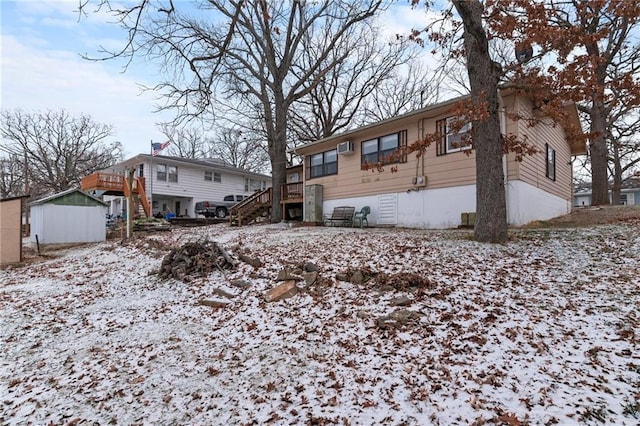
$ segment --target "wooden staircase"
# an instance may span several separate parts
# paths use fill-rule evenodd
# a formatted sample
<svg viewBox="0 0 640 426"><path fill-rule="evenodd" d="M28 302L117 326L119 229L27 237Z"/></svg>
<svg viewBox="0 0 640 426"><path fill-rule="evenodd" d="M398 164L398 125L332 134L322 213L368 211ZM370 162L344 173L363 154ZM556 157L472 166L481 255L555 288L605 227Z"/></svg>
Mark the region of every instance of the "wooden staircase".
<svg viewBox="0 0 640 426"><path fill-rule="evenodd" d="M229 209L229 218L231 226L241 226L249 224L257 219L257 218L270 211L272 202L272 188L268 188L260 192L257 192L238 203Z"/></svg>
<svg viewBox="0 0 640 426"><path fill-rule="evenodd" d="M105 195L112 195L129 197L129 182L126 176L119 174L112 174L97 172L81 179L81 190L87 192L98 190L103 191ZM135 177L131 183L131 191L135 199L137 197L142 205L146 217L150 217L151 213L151 207L145 191L145 177Z"/></svg>

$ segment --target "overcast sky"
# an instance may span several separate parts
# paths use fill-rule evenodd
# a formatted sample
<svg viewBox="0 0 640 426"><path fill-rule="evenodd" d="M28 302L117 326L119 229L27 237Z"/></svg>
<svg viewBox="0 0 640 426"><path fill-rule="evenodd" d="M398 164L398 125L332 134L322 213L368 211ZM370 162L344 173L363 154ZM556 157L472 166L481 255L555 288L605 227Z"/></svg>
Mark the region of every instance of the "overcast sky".
<svg viewBox="0 0 640 426"><path fill-rule="evenodd" d="M141 92L141 86L152 86L162 80L155 65L138 59L126 73L122 73L122 62L112 61L93 62L82 59L81 54L92 53L101 45L112 47L122 46L126 35L103 15L95 14L80 18L77 12L78 0L28 0L12 1L0 0L1 12L1 109L22 109L28 112L65 109L74 115L89 114L96 122L114 125L113 140L122 142L126 156L149 152L150 141L160 142L165 139L156 124L173 118L169 113L154 113L158 95L150 92ZM385 19L385 30L391 34L408 33L411 28L420 26L424 15L405 6L406 2L399 2L402 6L395 7L389 19Z"/></svg>

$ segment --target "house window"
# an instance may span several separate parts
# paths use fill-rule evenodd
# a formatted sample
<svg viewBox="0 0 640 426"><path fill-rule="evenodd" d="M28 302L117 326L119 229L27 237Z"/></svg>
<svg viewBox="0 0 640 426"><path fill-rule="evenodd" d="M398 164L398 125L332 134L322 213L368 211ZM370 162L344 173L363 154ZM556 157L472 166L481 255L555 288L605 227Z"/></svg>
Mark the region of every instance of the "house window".
<svg viewBox="0 0 640 426"><path fill-rule="evenodd" d="M406 162L406 155L402 154L401 158L389 158L393 153L397 151L399 147L406 145L406 130L400 132L369 140L362 142L361 147L361 164L363 168L367 164L389 164Z"/></svg>
<svg viewBox="0 0 640 426"><path fill-rule="evenodd" d="M157 180L160 181L166 181L167 179L167 166L164 164L157 164Z"/></svg>
<svg viewBox="0 0 640 426"><path fill-rule="evenodd" d="M555 181L556 179L556 153L554 149L548 144L546 144L546 169L545 176Z"/></svg>
<svg viewBox="0 0 640 426"><path fill-rule="evenodd" d="M168 166L168 181L171 182L178 182L178 171L177 166Z"/></svg>
<svg viewBox="0 0 640 426"><path fill-rule="evenodd" d="M448 117L446 123L447 130L446 137L446 150L448 153L466 150L471 148L470 138L471 124L470 122L463 125L456 133L452 133L449 129L452 127L453 123L456 118L452 117Z"/></svg>
<svg viewBox="0 0 640 426"><path fill-rule="evenodd" d="M315 178L330 175L337 174L337 151L334 149L309 156L305 162L307 165L307 174L308 178Z"/></svg>
<svg viewBox="0 0 640 426"><path fill-rule="evenodd" d="M266 189L266 183L267 182L254 179L245 178L245 192L254 191L252 192L259 191L262 189Z"/></svg>
<svg viewBox="0 0 640 426"><path fill-rule="evenodd" d="M209 171L205 171L204 174L204 180L210 182L215 182L220 183L221 181L221 173Z"/></svg>
<svg viewBox="0 0 640 426"><path fill-rule="evenodd" d="M138 171L138 176L140 177L144 177L144 164L141 163L139 166Z"/></svg>
<svg viewBox="0 0 640 426"><path fill-rule="evenodd" d="M436 147L436 155L440 156L445 154L467 150L472 148L471 139L471 128L472 126L470 122L465 124L458 130L454 133L451 129L457 117L448 117L448 118L436 121L436 131L442 137Z"/></svg>

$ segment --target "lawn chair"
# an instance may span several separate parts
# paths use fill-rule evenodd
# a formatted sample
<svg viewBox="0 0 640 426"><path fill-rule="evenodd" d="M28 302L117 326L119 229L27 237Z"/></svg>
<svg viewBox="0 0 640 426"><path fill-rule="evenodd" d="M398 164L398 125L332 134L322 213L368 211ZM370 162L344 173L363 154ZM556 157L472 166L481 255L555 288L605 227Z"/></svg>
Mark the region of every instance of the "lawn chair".
<svg viewBox="0 0 640 426"><path fill-rule="evenodd" d="M353 219L354 225L354 226L359 225L361 229L364 225L364 222L366 222L368 227L368 222L367 215L371 213L371 208L368 206L364 206L361 210L360 212L356 212Z"/></svg>

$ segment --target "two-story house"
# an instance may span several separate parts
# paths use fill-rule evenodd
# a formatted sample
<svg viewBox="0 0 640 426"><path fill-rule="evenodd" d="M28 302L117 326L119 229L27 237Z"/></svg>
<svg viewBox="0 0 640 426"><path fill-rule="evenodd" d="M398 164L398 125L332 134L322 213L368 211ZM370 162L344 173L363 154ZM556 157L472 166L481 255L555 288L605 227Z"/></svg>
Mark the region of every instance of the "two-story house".
<svg viewBox="0 0 640 426"><path fill-rule="evenodd" d="M454 106L461 98L457 98L298 147L295 152L304 157L304 176L305 194L321 195L322 210L326 216L337 206L371 207L370 224L425 228L449 228L459 226L462 214L475 212L476 205L476 170L474 149L464 143L463 135L470 130L471 123L454 133L450 130ZM572 206L572 156L586 154L585 140L568 140L565 130L567 123L554 123L550 118L543 116L530 98L504 89L501 93L501 132L506 135L514 135L537 147L537 153L517 161L513 153L503 155L503 166L509 225L520 225L535 220L541 220L569 213ZM398 149L437 131L442 137L440 142L432 144L419 159L415 153L394 158L389 155ZM571 125L581 128L575 104L566 104ZM384 162L384 171L370 170L366 164ZM510 112L517 112L519 117L531 117L537 120L514 119ZM305 210L305 220L321 222L322 218L310 219ZM309 191L320 186L322 191ZM305 202L305 208L313 208Z"/></svg>
<svg viewBox="0 0 640 426"><path fill-rule="evenodd" d="M171 156L140 154L82 179L81 186L82 191L95 191L96 195L103 195L105 200L109 205L109 213L115 215L123 215L126 209L127 178L129 171L133 171L132 191L147 215L163 216L167 214L194 217L195 202L206 200L223 200L226 195L243 195L247 196L271 186L272 181L270 176L230 166L217 159L201 159L197 160Z"/></svg>

